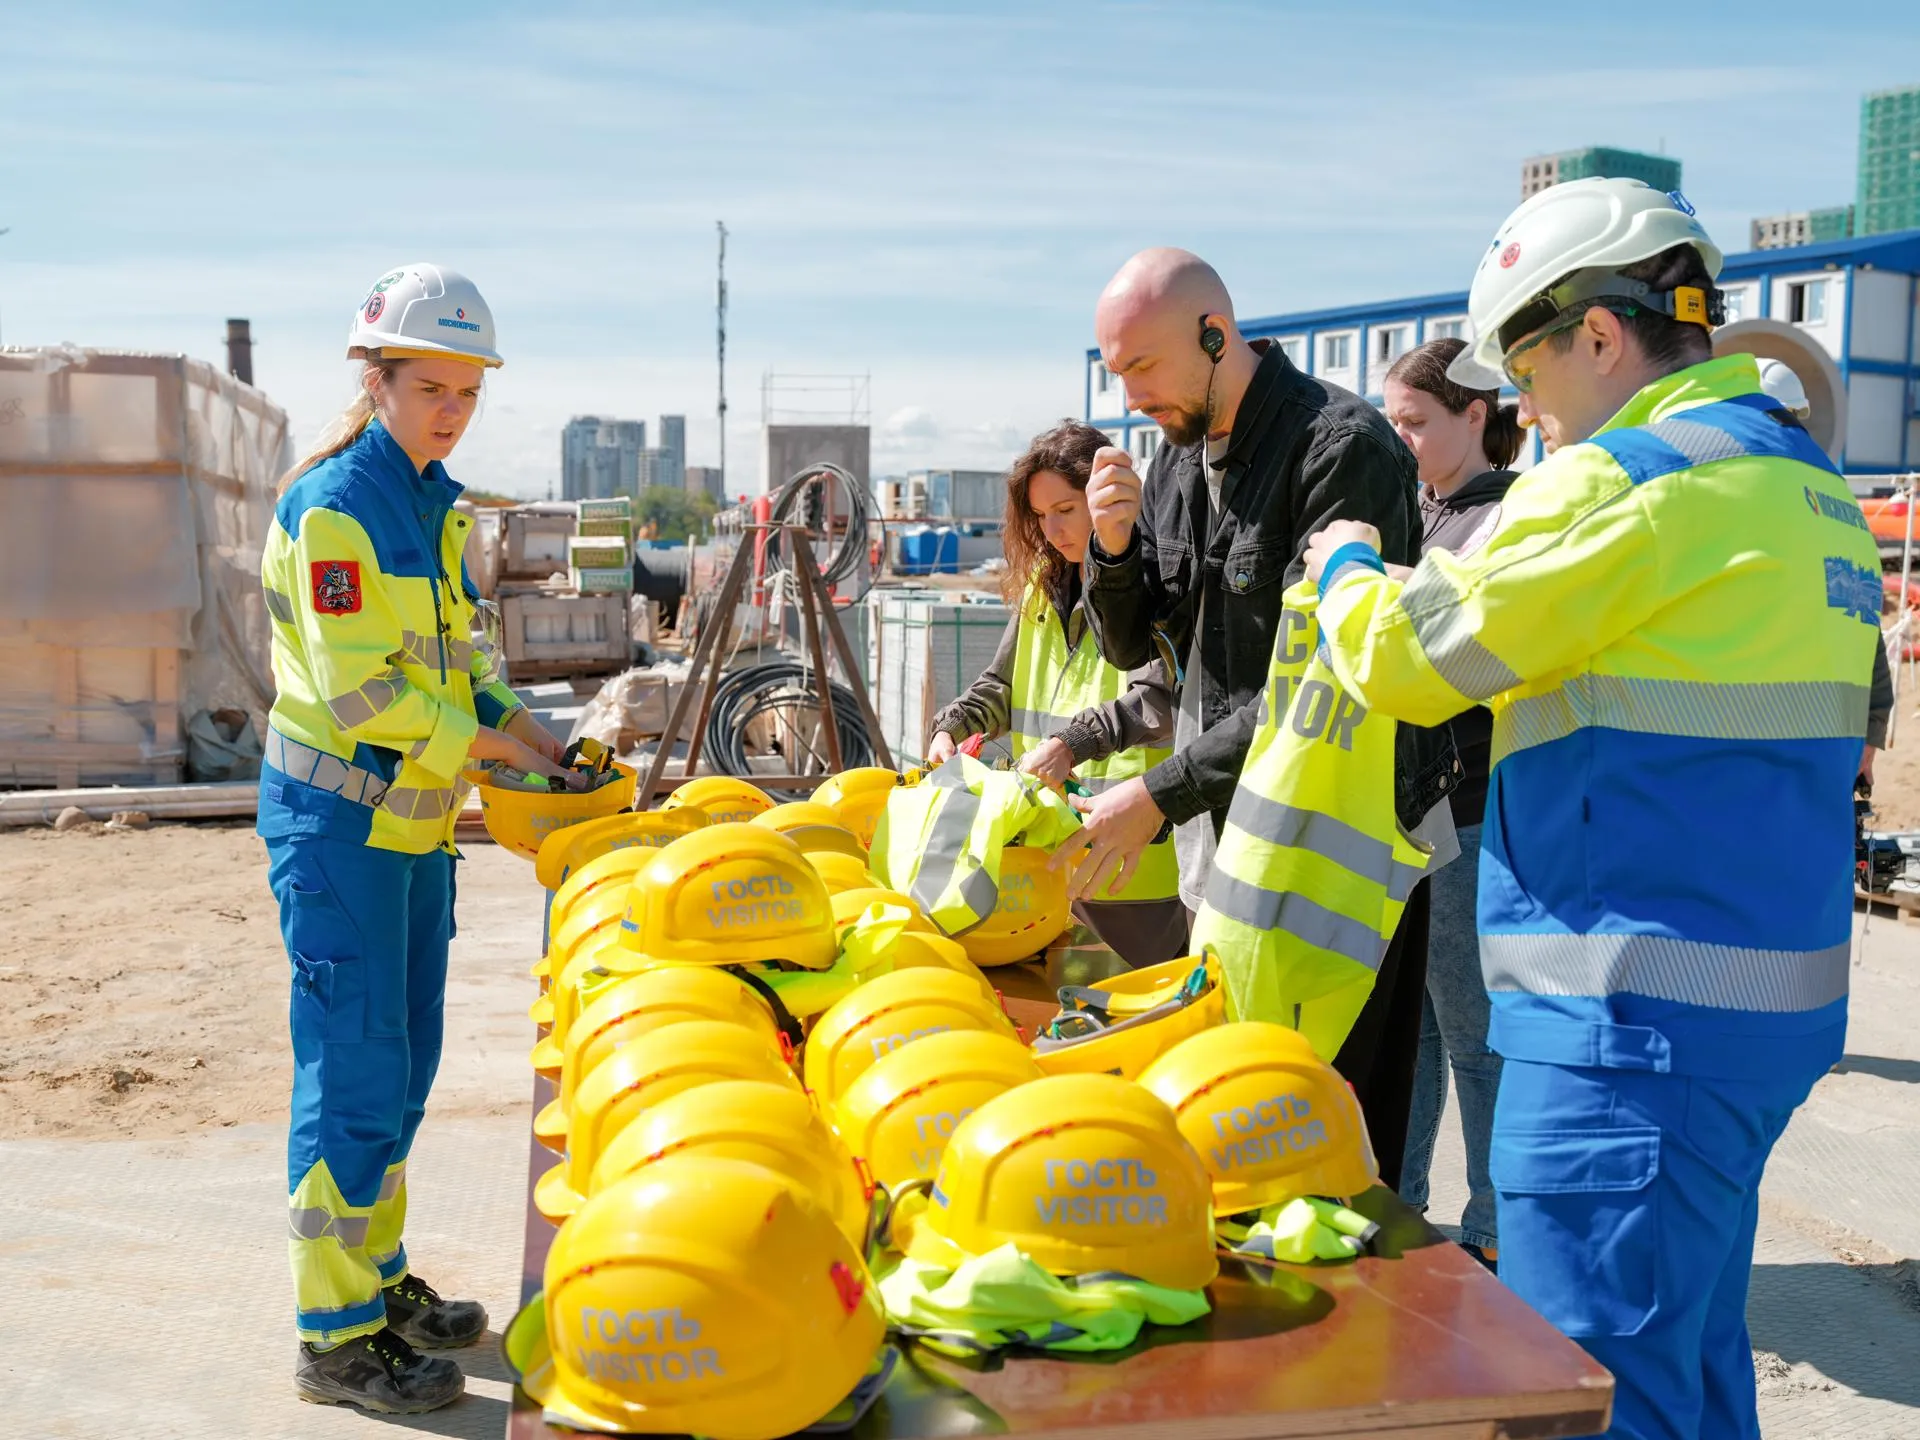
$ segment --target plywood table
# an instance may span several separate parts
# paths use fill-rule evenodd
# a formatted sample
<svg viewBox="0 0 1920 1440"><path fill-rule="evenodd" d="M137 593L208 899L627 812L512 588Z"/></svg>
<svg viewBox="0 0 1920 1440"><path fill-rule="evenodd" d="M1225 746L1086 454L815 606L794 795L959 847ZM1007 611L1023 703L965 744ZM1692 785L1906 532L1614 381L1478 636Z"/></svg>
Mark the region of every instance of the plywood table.
<svg viewBox="0 0 1920 1440"><path fill-rule="evenodd" d="M1291 1440L1295 1437L1405 1436L1428 1440L1544 1440L1597 1434L1607 1427L1613 1390L1610 1375L1389 1192L1377 1187L1353 1206L1382 1225L1375 1253L1349 1263L1302 1266L1226 1262L1210 1291L1213 1313L1185 1327L1148 1329L1130 1348L1104 1355L1064 1357L1026 1351L977 1363L956 1361L908 1343L882 1397L851 1433L851 1440L939 1440L978 1435L1048 1436L1068 1440ZM553 1230L532 1205L533 1182L557 1157L531 1141L521 1301L538 1290ZM1044 977L1001 970L1015 1020L1028 1028L1048 1015ZM569 1440L573 1432L545 1426L539 1408L517 1390L508 1440ZM536 1080L535 1109L552 1094L548 1082Z"/></svg>

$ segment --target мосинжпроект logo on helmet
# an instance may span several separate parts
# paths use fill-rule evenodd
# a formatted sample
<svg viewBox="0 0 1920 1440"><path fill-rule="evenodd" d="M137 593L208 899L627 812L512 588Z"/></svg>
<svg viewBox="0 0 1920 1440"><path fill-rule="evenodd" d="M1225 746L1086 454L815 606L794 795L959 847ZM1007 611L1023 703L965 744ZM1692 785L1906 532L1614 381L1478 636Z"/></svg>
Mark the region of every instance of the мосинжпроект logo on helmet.
<svg viewBox="0 0 1920 1440"><path fill-rule="evenodd" d="M438 317L437 324L442 327L453 328L477 333L481 328L479 324L464 320L465 312L463 307L456 309L455 318Z"/></svg>

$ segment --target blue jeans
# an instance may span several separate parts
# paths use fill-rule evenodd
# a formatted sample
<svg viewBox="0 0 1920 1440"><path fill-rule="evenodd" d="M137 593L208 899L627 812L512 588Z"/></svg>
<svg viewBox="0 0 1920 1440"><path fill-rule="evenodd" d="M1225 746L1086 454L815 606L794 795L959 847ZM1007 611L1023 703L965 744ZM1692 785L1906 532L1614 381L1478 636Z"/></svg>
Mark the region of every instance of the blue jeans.
<svg viewBox="0 0 1920 1440"><path fill-rule="evenodd" d="M1431 917L1423 1017L1416 1064L1413 1100L1399 1188L1401 1199L1422 1212L1428 1204L1430 1164L1446 1102L1449 1060L1458 1085L1460 1114L1465 1143L1469 1198L1461 1219L1462 1241L1489 1250L1497 1249L1499 1232L1488 1158L1503 1060L1488 1047L1489 1005L1480 963L1476 915L1481 826L1459 827L1460 857L1431 877Z"/></svg>

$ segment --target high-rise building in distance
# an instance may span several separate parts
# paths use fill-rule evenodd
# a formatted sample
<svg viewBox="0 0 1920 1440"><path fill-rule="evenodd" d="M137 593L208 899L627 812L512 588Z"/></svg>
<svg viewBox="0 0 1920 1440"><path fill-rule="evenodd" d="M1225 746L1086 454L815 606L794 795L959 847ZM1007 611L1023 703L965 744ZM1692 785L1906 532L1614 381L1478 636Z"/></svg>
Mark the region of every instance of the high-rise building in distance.
<svg viewBox="0 0 1920 1440"><path fill-rule="evenodd" d="M1594 177L1639 179L1658 190L1673 191L1681 188L1681 162L1675 158L1609 147L1588 147L1578 150L1528 157L1521 165L1521 191L1523 200L1561 182Z"/></svg>
<svg viewBox="0 0 1920 1440"><path fill-rule="evenodd" d="M562 432L562 497L569 500L609 498L637 493L640 482L640 457L646 449L646 422L586 416L572 418Z"/></svg>
<svg viewBox="0 0 1920 1440"><path fill-rule="evenodd" d="M686 421L684 415L662 415L659 419L659 460L655 468L654 483L679 488L685 487L686 455Z"/></svg>
<svg viewBox="0 0 1920 1440"><path fill-rule="evenodd" d="M1856 218L1858 232L1862 237L1920 227L1920 84L1872 93L1862 99Z"/></svg>

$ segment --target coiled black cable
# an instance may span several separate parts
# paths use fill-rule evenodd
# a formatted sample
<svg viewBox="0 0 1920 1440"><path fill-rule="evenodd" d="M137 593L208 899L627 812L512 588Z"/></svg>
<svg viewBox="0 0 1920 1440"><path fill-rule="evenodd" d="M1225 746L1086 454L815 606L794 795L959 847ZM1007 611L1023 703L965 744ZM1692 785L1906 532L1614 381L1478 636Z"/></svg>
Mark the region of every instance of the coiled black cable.
<svg viewBox="0 0 1920 1440"><path fill-rule="evenodd" d="M739 668L727 673L715 688L704 741L707 762L724 773L751 779L754 772L746 752L746 732L755 719L787 711L794 730L809 734L819 719L819 676L811 667L790 661L773 661ZM872 744L857 698L846 686L832 681L830 690L844 768L874 765ZM829 768L823 740L819 751L787 756L794 773L807 773L806 761L815 758L821 771Z"/></svg>
<svg viewBox="0 0 1920 1440"><path fill-rule="evenodd" d="M867 558L871 525L879 516L873 494L847 470L835 464L824 462L806 467L790 478L774 497L769 518L775 523L800 525L817 535L825 534L829 514L845 521L832 553L824 556L815 551L828 586L843 586L860 575ZM780 532L769 533L766 550L766 569L770 583L776 573L790 568ZM868 570L865 585L851 600L854 604L871 588L872 576ZM829 495L837 489L841 500L829 509Z"/></svg>

